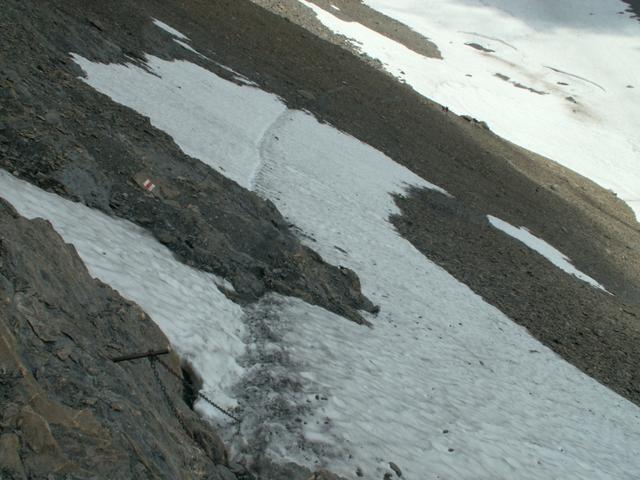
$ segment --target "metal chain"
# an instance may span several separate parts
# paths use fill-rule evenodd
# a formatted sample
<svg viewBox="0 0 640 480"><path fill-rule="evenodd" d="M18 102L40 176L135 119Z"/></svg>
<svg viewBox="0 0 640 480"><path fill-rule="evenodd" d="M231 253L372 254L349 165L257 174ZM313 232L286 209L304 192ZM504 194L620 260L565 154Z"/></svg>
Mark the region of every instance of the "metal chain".
<svg viewBox="0 0 640 480"><path fill-rule="evenodd" d="M149 357L151 368L154 376L161 389L163 395L170 409L176 418L178 422L186 434L191 438L191 434L185 424L183 418L171 398L164 384L161 380L156 364L156 360L159 360L155 357Z"/></svg>
<svg viewBox="0 0 640 480"><path fill-rule="evenodd" d="M196 391L195 386L189 382L182 376L177 373L168 365L162 360L159 358L155 357L151 362L154 369L154 375L159 379L157 371L154 364L154 360L158 362L171 374L175 377L182 382L183 386L188 387L197 394L196 395L227 416L239 423L241 420L219 405L212 400L200 391ZM166 396L166 390L165 393Z"/></svg>

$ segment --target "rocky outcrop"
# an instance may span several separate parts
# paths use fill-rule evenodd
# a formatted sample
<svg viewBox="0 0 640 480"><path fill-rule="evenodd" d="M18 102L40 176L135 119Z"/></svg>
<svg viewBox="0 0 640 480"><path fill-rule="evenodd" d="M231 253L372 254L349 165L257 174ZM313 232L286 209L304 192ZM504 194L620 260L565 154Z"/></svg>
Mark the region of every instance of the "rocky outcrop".
<svg viewBox="0 0 640 480"><path fill-rule="evenodd" d="M48 222L38 219L30 221L19 216L8 203L0 199L0 479L34 479L47 478L194 479L199 478L232 480L237 477L226 468L227 454L215 431L191 410L183 400L182 383L162 368L157 369L166 397L147 359L116 363L109 359L130 352L143 351L168 345L168 340L153 321L136 305L126 300L110 287L91 277L72 246L64 243ZM180 362L176 354L165 356L165 362L180 373Z"/></svg>

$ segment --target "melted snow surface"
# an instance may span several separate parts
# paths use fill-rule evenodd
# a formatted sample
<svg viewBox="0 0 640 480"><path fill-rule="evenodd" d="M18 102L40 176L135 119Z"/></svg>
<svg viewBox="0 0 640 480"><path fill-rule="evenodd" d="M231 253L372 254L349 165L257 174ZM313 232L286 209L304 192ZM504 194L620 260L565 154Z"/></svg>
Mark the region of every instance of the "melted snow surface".
<svg viewBox="0 0 640 480"><path fill-rule="evenodd" d="M364 292L382 307L370 330L297 299L282 299L270 316L278 334L266 339L272 350L287 353L297 367L279 369L282 378L266 396L271 403L310 408L295 428L278 428L279 418L260 418L261 406L246 404L244 423L261 424L271 454L282 461L293 460L312 466L325 465L353 479L356 466L361 466L367 478L380 478L391 460L400 466L406 479L444 478L467 479L630 479L640 471L640 421L638 408L562 360L501 313L426 258L396 232L388 218L398 211L391 194L403 194L408 186L437 189L381 153L305 113L286 110L277 98L250 87L233 85L188 62L168 62L149 56L148 65L157 77L133 65L101 65L75 57L87 74L86 83L150 117L152 122L169 132L187 152L213 152L202 148L204 133L220 141L214 163L207 155L200 159L232 173L231 177L269 199L313 241L307 242L330 262L347 266L359 273ZM214 383L218 372L205 369L200 373ZM292 385L301 380L300 390Z"/></svg>
<svg viewBox="0 0 640 480"><path fill-rule="evenodd" d="M139 304L161 328L182 357L190 361L198 371L208 372L204 381L204 391L227 408L234 408L237 404L230 389L244 371L235 360L244 353L242 310L219 291L215 284L225 282L212 275L190 268L177 261L169 250L158 242L143 229L129 222L113 218L85 206L46 192L16 178L0 168L0 195L15 206L20 214L28 218L40 217L49 220L65 241L73 244L92 275L119 291L121 295ZM206 403L200 402L197 406L216 419L227 420Z"/></svg>
<svg viewBox="0 0 640 480"><path fill-rule="evenodd" d="M299 0L315 12L319 20L330 29L353 40L354 46L382 62L386 70L410 84L416 91L460 114L470 115L486 122L494 132L510 141L549 158L612 190L630 205L640 219L640 68L640 23L620 13L627 5L617 0L450 0L365 0L366 4L407 25L436 43L441 51L443 60L427 58L356 22L347 22L305 0Z"/></svg>
<svg viewBox="0 0 640 480"><path fill-rule="evenodd" d="M590 284L595 287L606 291L606 289L596 281L576 268L570 259L551 245L539 238L535 236L525 227L516 227L494 216L488 215L488 219L491 225L512 237L520 241L544 257L559 268L568 273Z"/></svg>

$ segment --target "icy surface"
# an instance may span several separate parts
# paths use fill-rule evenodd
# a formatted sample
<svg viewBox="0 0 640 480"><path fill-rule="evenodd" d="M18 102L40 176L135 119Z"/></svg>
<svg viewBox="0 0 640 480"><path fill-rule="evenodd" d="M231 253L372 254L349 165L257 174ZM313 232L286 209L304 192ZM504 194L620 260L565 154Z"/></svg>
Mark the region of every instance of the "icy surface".
<svg viewBox="0 0 640 480"><path fill-rule="evenodd" d="M370 330L297 299L282 299L267 315L258 308L255 317L268 317L275 334L251 339L268 353L280 380L271 385L264 381L259 390L269 404L304 413L299 420L259 416L270 409L250 402L258 396L248 392L243 424L258 425L269 452L280 461L294 460L314 467L321 463L353 479L356 466L361 466L367 478L381 478L390 460L400 466L406 479L444 478L467 479L632 479L640 469L640 421L638 408L562 360L502 314L425 257L395 231L388 217L398 211L391 194L403 194L409 185L439 190L376 150L300 112L286 110L275 97L216 79L212 73L184 62L168 62L149 57L149 66L160 78L134 66L94 64L75 57L87 73L88 84L148 116L192 152L200 150L202 132L222 140L218 162L240 182L270 199L303 232L308 244L330 262L352 268L359 274L364 292L382 307ZM182 122L195 104L204 125ZM243 142L249 143L241 158L225 153ZM159 110L157 92L165 92L164 102L172 104L171 110ZM260 128L255 127L254 115L260 116ZM204 370L205 378L218 373ZM285 363L276 369L277 359Z"/></svg>
<svg viewBox="0 0 640 480"><path fill-rule="evenodd" d="M491 225L523 243L544 257L559 268L568 273L590 284L595 287L606 291L606 289L596 281L576 268L568 257L545 241L535 236L525 227L516 227L494 216L488 215L488 219Z"/></svg>
<svg viewBox="0 0 640 480"><path fill-rule="evenodd" d="M407 25L436 43L442 54L443 60L424 57L396 42L356 22L347 22L307 1L299 0L315 11L320 21L330 29L354 40L354 45L373 58L379 59L390 73L404 80L418 92L460 114L466 114L485 121L494 132L510 141L549 158L612 190L632 207L640 219L640 72L640 23L618 13L628 6L617 0L458 0L365 0L366 4ZM470 47L470 42L478 45L490 52Z"/></svg>
<svg viewBox="0 0 640 480"><path fill-rule="evenodd" d="M0 169L0 196L13 204L20 214L28 218L40 217L49 220L66 242L73 244L92 275L118 290L122 296L136 302L152 317L182 356L192 362L196 370L207 372L203 389L224 406L231 409L237 405L230 389L244 371L235 360L244 353L242 310L219 291L215 284L225 282L212 275L188 267L176 260L171 252L141 228L126 221L113 218L82 205L44 191L16 178ZM219 418L220 414L203 401L197 407L214 418Z"/></svg>

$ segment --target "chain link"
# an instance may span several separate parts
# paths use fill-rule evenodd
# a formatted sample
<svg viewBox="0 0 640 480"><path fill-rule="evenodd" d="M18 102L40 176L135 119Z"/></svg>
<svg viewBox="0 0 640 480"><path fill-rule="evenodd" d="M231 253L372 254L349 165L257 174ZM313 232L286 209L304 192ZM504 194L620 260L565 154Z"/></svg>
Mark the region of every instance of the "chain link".
<svg viewBox="0 0 640 480"><path fill-rule="evenodd" d="M197 396L230 418L237 422L241 422L239 418L235 416L212 400L203 393L197 390L193 384L189 382L182 376L177 373L161 359L156 357L150 357L151 364L153 369L154 375L160 384L167 399L172 409L177 416L177 410L167 394L166 389L160 380L155 363L158 362L171 374L179 380L180 380L184 387L191 389ZM182 424L180 417L179 420Z"/></svg>
<svg viewBox="0 0 640 480"><path fill-rule="evenodd" d="M175 404L172 400L164 384L161 380L156 364L156 357L149 357L150 362L153 374L155 378L161 389L163 395L170 409L176 418L178 422L187 435L191 438L191 434L185 424L182 416L179 412Z"/></svg>

